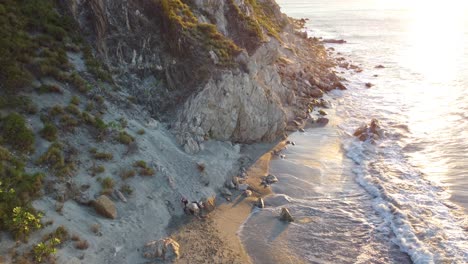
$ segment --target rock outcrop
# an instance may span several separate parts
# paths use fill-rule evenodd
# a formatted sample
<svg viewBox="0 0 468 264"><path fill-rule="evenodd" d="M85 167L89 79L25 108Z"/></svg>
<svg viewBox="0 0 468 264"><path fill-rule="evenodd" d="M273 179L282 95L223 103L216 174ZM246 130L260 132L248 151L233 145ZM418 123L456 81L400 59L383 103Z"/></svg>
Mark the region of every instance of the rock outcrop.
<svg viewBox="0 0 468 264"><path fill-rule="evenodd" d="M144 250L143 256L146 258L151 259L161 258L165 260L175 260L179 258L180 252L179 254L180 246L176 241L171 238L162 239L149 242L145 245Z"/></svg>
<svg viewBox="0 0 468 264"><path fill-rule="evenodd" d="M287 208L283 207L282 209L281 207L280 220L287 222L293 222L294 220L294 219L291 214Z"/></svg>
<svg viewBox="0 0 468 264"><path fill-rule="evenodd" d="M103 216L108 218L113 219L117 218L117 211L114 202L111 201L106 195L102 195L92 202L92 204L96 211L97 212Z"/></svg>

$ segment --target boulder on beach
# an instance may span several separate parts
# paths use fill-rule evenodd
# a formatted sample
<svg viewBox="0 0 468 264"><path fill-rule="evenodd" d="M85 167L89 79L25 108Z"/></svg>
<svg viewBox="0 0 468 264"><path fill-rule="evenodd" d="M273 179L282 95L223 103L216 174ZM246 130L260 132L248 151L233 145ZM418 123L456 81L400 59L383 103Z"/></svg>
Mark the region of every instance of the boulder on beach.
<svg viewBox="0 0 468 264"><path fill-rule="evenodd" d="M366 83L365 84L366 88L370 88L374 85L372 83L368 82Z"/></svg>
<svg viewBox="0 0 468 264"><path fill-rule="evenodd" d="M329 119L324 117L321 117L316 120L316 124L318 124L320 126L324 126L328 124L329 123Z"/></svg>
<svg viewBox="0 0 468 264"><path fill-rule="evenodd" d="M96 212L107 218L113 219L117 218L117 211L114 202L107 197L106 195L102 195L92 202L93 207L95 208Z"/></svg>
<svg viewBox="0 0 468 264"><path fill-rule="evenodd" d="M203 200L203 208L207 213L214 211L216 207L216 200L215 196L211 196Z"/></svg>
<svg viewBox="0 0 468 264"><path fill-rule="evenodd" d="M294 220L294 219L287 208L283 207L282 209L281 207L280 219L283 221L289 222L293 222Z"/></svg>
<svg viewBox="0 0 468 264"><path fill-rule="evenodd" d="M174 260L179 258L180 252L180 245L176 241L171 238L166 238L164 239L157 240L146 243L144 248L143 255L146 258L150 259L161 258L167 260Z"/></svg>
<svg viewBox="0 0 468 264"><path fill-rule="evenodd" d="M382 69L386 67L382 65L378 65L374 67L377 69Z"/></svg>

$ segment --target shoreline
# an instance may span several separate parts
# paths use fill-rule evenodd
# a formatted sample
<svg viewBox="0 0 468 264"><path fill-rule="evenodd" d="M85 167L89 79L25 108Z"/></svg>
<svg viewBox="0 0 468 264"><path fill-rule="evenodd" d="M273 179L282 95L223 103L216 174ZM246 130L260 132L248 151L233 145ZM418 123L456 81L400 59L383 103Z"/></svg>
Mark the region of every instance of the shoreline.
<svg viewBox="0 0 468 264"><path fill-rule="evenodd" d="M261 188L261 177L267 175L269 171L270 162L273 156L272 152L281 149L286 145L284 141L280 141L257 158L254 163L247 168L247 173L248 177L245 181L253 192L252 196L246 197L239 191L234 192L231 202L221 202L205 219L199 220L194 218L188 223L177 228L171 236L180 244L181 250L180 258L173 262L178 264L193 263L253 263L240 239L238 233L241 227L249 217L258 198L262 198L273 193L270 187Z"/></svg>

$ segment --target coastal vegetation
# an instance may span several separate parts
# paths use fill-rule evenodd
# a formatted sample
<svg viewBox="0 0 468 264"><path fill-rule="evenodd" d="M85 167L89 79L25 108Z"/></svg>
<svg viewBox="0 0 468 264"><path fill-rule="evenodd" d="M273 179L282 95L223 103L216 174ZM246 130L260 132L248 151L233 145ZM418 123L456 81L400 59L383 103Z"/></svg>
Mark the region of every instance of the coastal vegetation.
<svg viewBox="0 0 468 264"><path fill-rule="evenodd" d="M179 56L185 56L190 49L186 49L191 46L200 51L208 58L210 50L215 53L219 60L220 65L229 66L233 65L233 59L241 50L233 41L222 34L217 30L216 26L212 24L199 22L192 12L190 7L182 0L161 0L162 13L165 23L165 29L169 37L176 43L173 47L179 54Z"/></svg>

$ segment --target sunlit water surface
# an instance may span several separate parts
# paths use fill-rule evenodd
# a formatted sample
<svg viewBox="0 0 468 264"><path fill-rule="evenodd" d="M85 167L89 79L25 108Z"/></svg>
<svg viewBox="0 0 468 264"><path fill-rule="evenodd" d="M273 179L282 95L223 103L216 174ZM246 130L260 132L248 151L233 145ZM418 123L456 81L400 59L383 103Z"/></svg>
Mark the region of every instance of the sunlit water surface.
<svg viewBox="0 0 468 264"><path fill-rule="evenodd" d="M333 121L325 128L312 129L290 136L298 144L285 150L286 160L272 160L271 170L281 181L273 187L276 195L267 199L268 208L254 212L241 230L241 237L255 263L386 263L468 263L468 5L465 1L305 0L279 0L282 10L290 16L310 19L307 25L311 36L347 40L346 44L329 46L335 48L335 56L344 56L365 70L360 74L337 68L347 80L348 91L335 91L330 95L334 110L327 110ZM361 123L368 123L372 117L380 120L386 132L386 136L375 144L358 141L350 135ZM289 207L298 221L291 224L283 224L274 218L282 206ZM364 88L367 81L375 85L370 89ZM375 65L385 65L384 69L375 69Z"/></svg>

